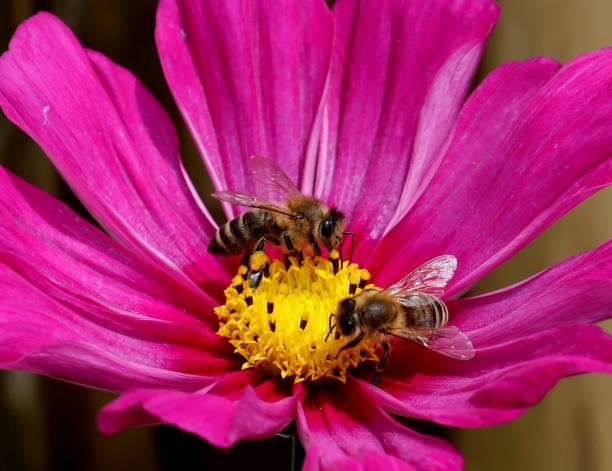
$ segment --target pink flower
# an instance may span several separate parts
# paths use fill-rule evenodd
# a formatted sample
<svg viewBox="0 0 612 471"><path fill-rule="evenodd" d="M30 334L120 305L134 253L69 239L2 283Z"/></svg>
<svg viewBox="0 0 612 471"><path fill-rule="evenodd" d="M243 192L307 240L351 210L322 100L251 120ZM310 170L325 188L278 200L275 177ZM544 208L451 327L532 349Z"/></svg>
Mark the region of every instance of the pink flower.
<svg viewBox="0 0 612 471"><path fill-rule="evenodd" d="M519 284L480 297L455 299L485 274L519 250L559 217L612 179L612 50L587 53L564 66L543 58L505 64L496 69L466 98L482 48L499 12L494 2L486 0L356 2L340 0L331 12L322 1L241 2L161 0L155 34L165 75L217 189L252 187L246 162L253 153L275 159L304 190L342 208L356 234L355 260L371 272L378 286L386 286L427 259L446 253L456 255L459 267L445 294L453 323L465 332L475 346L476 358L464 362L449 359L403 341L396 343L381 383L376 388L358 374L340 382L293 384L259 368L240 371L243 360L225 338L217 336L218 318L214 313L238 263L207 254L206 247L217 226L196 196L181 164L174 127L158 103L130 73L98 53L84 49L60 20L42 13L23 23L0 61L0 104L7 117L37 141L108 236L60 203L2 168L0 179L0 367L31 371L123 394L100 412L99 427L107 433L130 426L165 422L194 433L219 447L278 433L294 420L307 453L305 469L375 468L448 470L461 467L461 457L447 444L404 427L389 414L425 419L452 426L477 427L509 421L537 402L561 377L589 371L612 372L612 337L593 324L612 314L612 243L567 260Z"/></svg>

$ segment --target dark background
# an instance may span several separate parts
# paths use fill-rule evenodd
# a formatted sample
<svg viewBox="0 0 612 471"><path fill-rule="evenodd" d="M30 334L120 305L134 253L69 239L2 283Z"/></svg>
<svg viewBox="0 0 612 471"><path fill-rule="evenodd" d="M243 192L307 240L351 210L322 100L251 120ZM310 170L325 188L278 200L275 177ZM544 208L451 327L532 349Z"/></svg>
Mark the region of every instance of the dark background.
<svg viewBox="0 0 612 471"><path fill-rule="evenodd" d="M111 395L24 373L0 372L0 470L98 470L233 469L247 465L271 469L290 469L291 440L279 438L263 442L243 443L228 451L219 450L192 436L169 427L144 428L124 431L109 437L102 436L95 427L96 410L111 399ZM612 470L612 378L593 375L565 380L538 406L513 423L485 430L469 431L436 431L450 437L466 456L466 469L499 469ZM0 0L0 50L5 50L16 25L40 9L54 12L70 26L84 45L102 52L137 75L169 111L179 131L183 157L197 187L204 196L209 193L208 182L192 142L182 123L163 78L153 39L156 0ZM502 0L502 18L487 49L479 76L503 61L546 54L565 61L581 52L612 44L612 2L605 0ZM474 291L482 291L507 285L568 256L591 248L608 239L612 233L612 191L606 190L579 207L518 255L488 276ZM36 145L4 118L0 116L0 164L67 202L84 215L82 208Z"/></svg>

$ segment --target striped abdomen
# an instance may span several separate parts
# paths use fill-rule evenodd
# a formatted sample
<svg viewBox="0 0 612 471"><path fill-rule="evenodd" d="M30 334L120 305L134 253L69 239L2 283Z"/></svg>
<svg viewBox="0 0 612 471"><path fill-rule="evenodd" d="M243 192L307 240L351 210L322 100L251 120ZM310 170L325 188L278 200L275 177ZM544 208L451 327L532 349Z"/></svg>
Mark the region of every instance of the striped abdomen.
<svg viewBox="0 0 612 471"><path fill-rule="evenodd" d="M444 327L448 321L448 310L444 302L431 294L419 292L414 293L402 298L400 302L405 309L409 310L411 315L409 316L414 324L408 327L416 327L434 329Z"/></svg>
<svg viewBox="0 0 612 471"><path fill-rule="evenodd" d="M219 228L209 243L208 251L214 254L227 255L231 255L243 253L251 249L254 244L264 235L266 229L272 222L272 217L268 211L255 209L242 214L221 226Z"/></svg>

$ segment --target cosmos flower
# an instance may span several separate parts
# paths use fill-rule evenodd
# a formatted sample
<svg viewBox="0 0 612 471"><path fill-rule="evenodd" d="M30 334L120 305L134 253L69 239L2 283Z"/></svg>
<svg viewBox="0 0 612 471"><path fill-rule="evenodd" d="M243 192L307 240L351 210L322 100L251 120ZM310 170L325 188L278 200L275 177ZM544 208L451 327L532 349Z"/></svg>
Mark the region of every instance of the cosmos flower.
<svg viewBox="0 0 612 471"><path fill-rule="evenodd" d="M52 15L41 13L21 24L0 62L0 104L6 116L37 142L106 233L83 220L63 204L3 169L0 174L0 367L30 371L122 394L99 413L99 426L105 433L136 425L168 422L221 447L282 432L293 420L306 451L305 469L379 468L448 470L461 467L461 456L446 442L414 432L394 417L405 416L461 427L478 427L510 421L539 400L563 376L592 371L612 372L612 337L593 324L612 314L612 243L567 260L519 284L474 298L458 298L476 281L527 244L556 219L612 180L612 50L584 54L566 65L542 58L504 64L492 72L467 96L486 39L499 15L496 3L486 0L390 0L382 3L339 0L331 11L322 1L160 1L156 37L164 73L217 189L253 188L248 158L255 154L274 159L303 190L341 208L356 235L354 259L361 268L353 273L384 288L427 259L443 254L455 255L459 266L444 295L453 324L469 335L477 354L471 361L455 361L407 342L396 342L379 386L369 383L376 350L345 352L339 381L331 377L340 360L315 357L324 345L315 330L328 321L332 289L345 289L351 275L330 276L321 261L321 284L310 293L299 287L305 272L296 267L295 284L274 287L277 329L261 323L272 291L260 290L251 295L262 297L248 307L234 285L238 261L210 255L205 249L217 226L197 196L180 162L177 138L171 122L155 99L130 73L98 53L83 48L69 30ZM218 336L219 325L234 327Z"/></svg>

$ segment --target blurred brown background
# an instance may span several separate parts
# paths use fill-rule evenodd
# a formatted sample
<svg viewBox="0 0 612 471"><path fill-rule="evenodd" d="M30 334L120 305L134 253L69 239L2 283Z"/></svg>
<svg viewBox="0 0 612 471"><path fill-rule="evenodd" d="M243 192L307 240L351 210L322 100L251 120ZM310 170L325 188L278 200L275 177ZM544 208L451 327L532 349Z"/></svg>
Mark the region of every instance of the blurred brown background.
<svg viewBox="0 0 612 471"><path fill-rule="evenodd" d="M269 469L289 469L290 443L282 439L265 442L240 444L234 450L222 451L169 427L125 431L110 437L100 436L95 427L95 412L112 396L28 374L1 372L0 377L0 470L54 470L209 469L241 467L241 457L248 456L250 463L259 463ZM452 431L450 436L464 454L467 470L612 470L612 377L592 375L565 379L537 406L513 423L484 430ZM153 92L170 112L179 129L184 157L196 183L205 192L206 180L198 157L167 90L157 58L153 38L155 1L87 0L0 0L0 50L5 50L15 26L38 10L52 11L66 21L86 46L99 50L133 71ZM608 0L501 0L502 16L487 49L479 77L503 61L540 55L551 56L565 61L584 51L612 45L612 2ZM594 247L612 237L612 188L600 193L583 204L550 229L520 254L496 270L475 289L479 292L503 286L532 274L568 256ZM24 135L0 117L0 163L82 211L78 203L36 146Z"/></svg>

